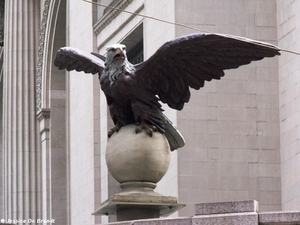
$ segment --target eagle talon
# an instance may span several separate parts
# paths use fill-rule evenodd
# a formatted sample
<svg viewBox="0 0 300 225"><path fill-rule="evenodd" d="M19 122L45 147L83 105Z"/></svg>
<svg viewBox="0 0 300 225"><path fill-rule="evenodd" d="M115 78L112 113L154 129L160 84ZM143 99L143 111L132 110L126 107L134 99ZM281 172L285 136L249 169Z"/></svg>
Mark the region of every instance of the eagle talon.
<svg viewBox="0 0 300 225"><path fill-rule="evenodd" d="M142 129L145 129L148 135L151 137L153 136L153 132L156 132L157 130L156 126L147 124L145 123L140 123L142 124L137 124L136 128L135 130L136 134L142 131Z"/></svg>
<svg viewBox="0 0 300 225"><path fill-rule="evenodd" d="M118 125L114 126L116 127L111 128L108 132L108 138L110 138L115 132L118 133L118 131L119 131L121 127Z"/></svg>

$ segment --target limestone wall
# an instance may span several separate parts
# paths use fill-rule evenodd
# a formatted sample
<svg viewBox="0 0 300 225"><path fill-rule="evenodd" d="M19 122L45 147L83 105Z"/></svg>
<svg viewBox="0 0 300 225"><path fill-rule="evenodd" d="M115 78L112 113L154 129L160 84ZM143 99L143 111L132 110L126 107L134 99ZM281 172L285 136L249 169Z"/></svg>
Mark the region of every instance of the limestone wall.
<svg viewBox="0 0 300 225"><path fill-rule="evenodd" d="M279 153L280 143L278 103L278 78L277 65L278 57L253 63L234 70L226 71L225 77L220 81L213 81L207 84L199 91L193 91L191 100L177 116L178 127L186 138L187 145L178 152L179 201L188 203L187 207L182 210L180 215L192 215L193 203L202 202L254 199L258 200L262 211L281 210L280 161ZM193 27L202 31L233 34L271 43L277 44L277 37L276 2L272 0L259 1L237 0L224 1L218 0L189 1L187 5L185 1L177 0L175 4L176 14L176 22ZM197 32L191 29L176 27L176 36Z"/></svg>
<svg viewBox="0 0 300 225"><path fill-rule="evenodd" d="M93 224L97 222L97 217L90 215L100 203L100 172L99 141L100 133L99 110L99 85L97 76L88 75L74 71L69 73L68 80L69 85L68 90L69 106L68 111L69 123L69 132L68 136L69 140L69 159L70 165L69 169L70 195L70 224L74 225L79 224ZM94 38L92 26L93 25L92 4L81 1L68 1L68 21L67 46L76 47L88 52L94 51Z"/></svg>
<svg viewBox="0 0 300 225"><path fill-rule="evenodd" d="M280 96L279 100L280 114L280 121L281 159L282 197L282 210L293 210L300 209L300 149L299 147L300 141L299 125L300 121L300 107L299 100L300 94L299 90L300 86L300 57L294 54L282 53L282 55L279 59L279 92ZM300 33L299 27L300 23L300 16L299 12L300 8L300 2L291 0L285 1L277 0L278 7L277 11L278 17L278 45L283 48L300 52L300 47L299 37Z"/></svg>

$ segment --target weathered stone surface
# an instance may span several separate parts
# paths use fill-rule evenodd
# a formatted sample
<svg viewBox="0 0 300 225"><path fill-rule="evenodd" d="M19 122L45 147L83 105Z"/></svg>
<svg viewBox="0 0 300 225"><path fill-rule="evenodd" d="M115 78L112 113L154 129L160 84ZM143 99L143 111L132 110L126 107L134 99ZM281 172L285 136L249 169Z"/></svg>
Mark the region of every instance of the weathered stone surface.
<svg viewBox="0 0 300 225"><path fill-rule="evenodd" d="M226 214L214 215L200 216L196 216L192 218L192 225L257 225L258 223L258 214L256 213L238 213L236 214Z"/></svg>
<svg viewBox="0 0 300 225"><path fill-rule="evenodd" d="M255 212L259 211L258 210L258 202L254 200L247 200L249 201L244 201L226 202L206 203L196 204L195 207L195 215L204 215L217 214L234 213Z"/></svg>
<svg viewBox="0 0 300 225"><path fill-rule="evenodd" d="M257 213L245 213L243 214L226 214L218 215L200 216L196 216L191 218L187 217L171 218L149 219L145 220L135 220L126 222L122 222L110 223L110 225L130 225L128 224L135 225L220 225L257 225L258 223L258 217Z"/></svg>
<svg viewBox="0 0 300 225"><path fill-rule="evenodd" d="M259 213L259 224L269 225L273 224L288 225L299 225L300 223L300 212L269 212L267 213Z"/></svg>
<svg viewBox="0 0 300 225"><path fill-rule="evenodd" d="M150 220L144 220L134 221L133 225L191 225L192 223L192 218L184 217L180 217L182 218L165 218Z"/></svg>
<svg viewBox="0 0 300 225"><path fill-rule="evenodd" d="M182 217L178 218L165 218L155 219L137 220L122 222L109 223L111 224L109 225L191 225L192 223L192 218L186 217Z"/></svg>
<svg viewBox="0 0 300 225"><path fill-rule="evenodd" d="M124 221L120 222L116 222L110 223L108 224L115 225L130 225L134 224L134 221ZM104 225L102 224L95 224L98 225Z"/></svg>
<svg viewBox="0 0 300 225"><path fill-rule="evenodd" d="M171 218L149 219L145 220L135 220L131 221L110 223L110 225L220 225L267 225L300 225L300 212L280 212L260 213L258 214L254 212L252 213L234 213L230 214L208 215L196 216L191 218L187 217Z"/></svg>
<svg viewBox="0 0 300 225"><path fill-rule="evenodd" d="M160 221L160 225L188 225L192 224L192 218L184 217L180 218L176 218L168 219L163 219Z"/></svg>
<svg viewBox="0 0 300 225"><path fill-rule="evenodd" d="M252 200L250 201L224 202L214 203L205 203L196 205L196 211L198 206L202 215L197 215L193 217L164 218L147 219L135 220L124 222L110 223L110 225L127 225L131 224L138 225L178 225L176 224L185 225L252 225L300 225L300 211L282 212L276 212L258 213L258 202ZM207 206L206 208L203 206Z"/></svg>

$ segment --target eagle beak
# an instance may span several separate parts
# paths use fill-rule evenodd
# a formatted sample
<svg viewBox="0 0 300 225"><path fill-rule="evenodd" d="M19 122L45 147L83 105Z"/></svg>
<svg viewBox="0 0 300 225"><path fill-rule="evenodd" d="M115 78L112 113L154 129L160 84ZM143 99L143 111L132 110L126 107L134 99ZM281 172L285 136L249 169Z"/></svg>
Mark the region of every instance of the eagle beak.
<svg viewBox="0 0 300 225"><path fill-rule="evenodd" d="M125 57L123 51L119 48L117 49L116 50L115 54L114 59L124 59Z"/></svg>

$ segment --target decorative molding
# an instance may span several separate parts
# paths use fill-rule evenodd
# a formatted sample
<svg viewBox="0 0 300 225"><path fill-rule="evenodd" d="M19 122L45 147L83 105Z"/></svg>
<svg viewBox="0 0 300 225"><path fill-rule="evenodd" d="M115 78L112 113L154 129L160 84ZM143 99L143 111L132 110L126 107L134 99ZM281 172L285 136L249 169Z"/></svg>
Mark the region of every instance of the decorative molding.
<svg viewBox="0 0 300 225"><path fill-rule="evenodd" d="M42 76L43 60L44 54L45 36L46 30L51 0L45 0L43 13L43 17L42 19L40 32L38 50L37 70L36 79L36 105L37 111L38 113L41 109L42 97Z"/></svg>
<svg viewBox="0 0 300 225"><path fill-rule="evenodd" d="M119 11L124 9L134 0L122 0L116 4L115 7L116 8L121 9L119 10L115 10L111 9L93 26L95 34L97 35L98 34L108 25L123 11Z"/></svg>
<svg viewBox="0 0 300 225"><path fill-rule="evenodd" d="M103 40L99 46L96 47L99 49L100 49L107 44L108 40L109 41L128 24L135 16L133 13L130 17L121 24L119 25L117 29L113 32L104 40ZM144 8L144 4L142 4L138 9L134 11L134 13L138 13ZM136 27L140 25L140 23L136 25Z"/></svg>
<svg viewBox="0 0 300 225"><path fill-rule="evenodd" d="M37 114L37 118L39 122L43 120L44 119L49 119L50 117L50 108L43 108L39 110Z"/></svg>
<svg viewBox="0 0 300 225"><path fill-rule="evenodd" d="M39 122L40 128L40 135L42 135L46 132L49 132L50 130L50 109L48 108L43 108L39 110L37 114L37 118ZM41 136L41 140L43 141L43 139Z"/></svg>

